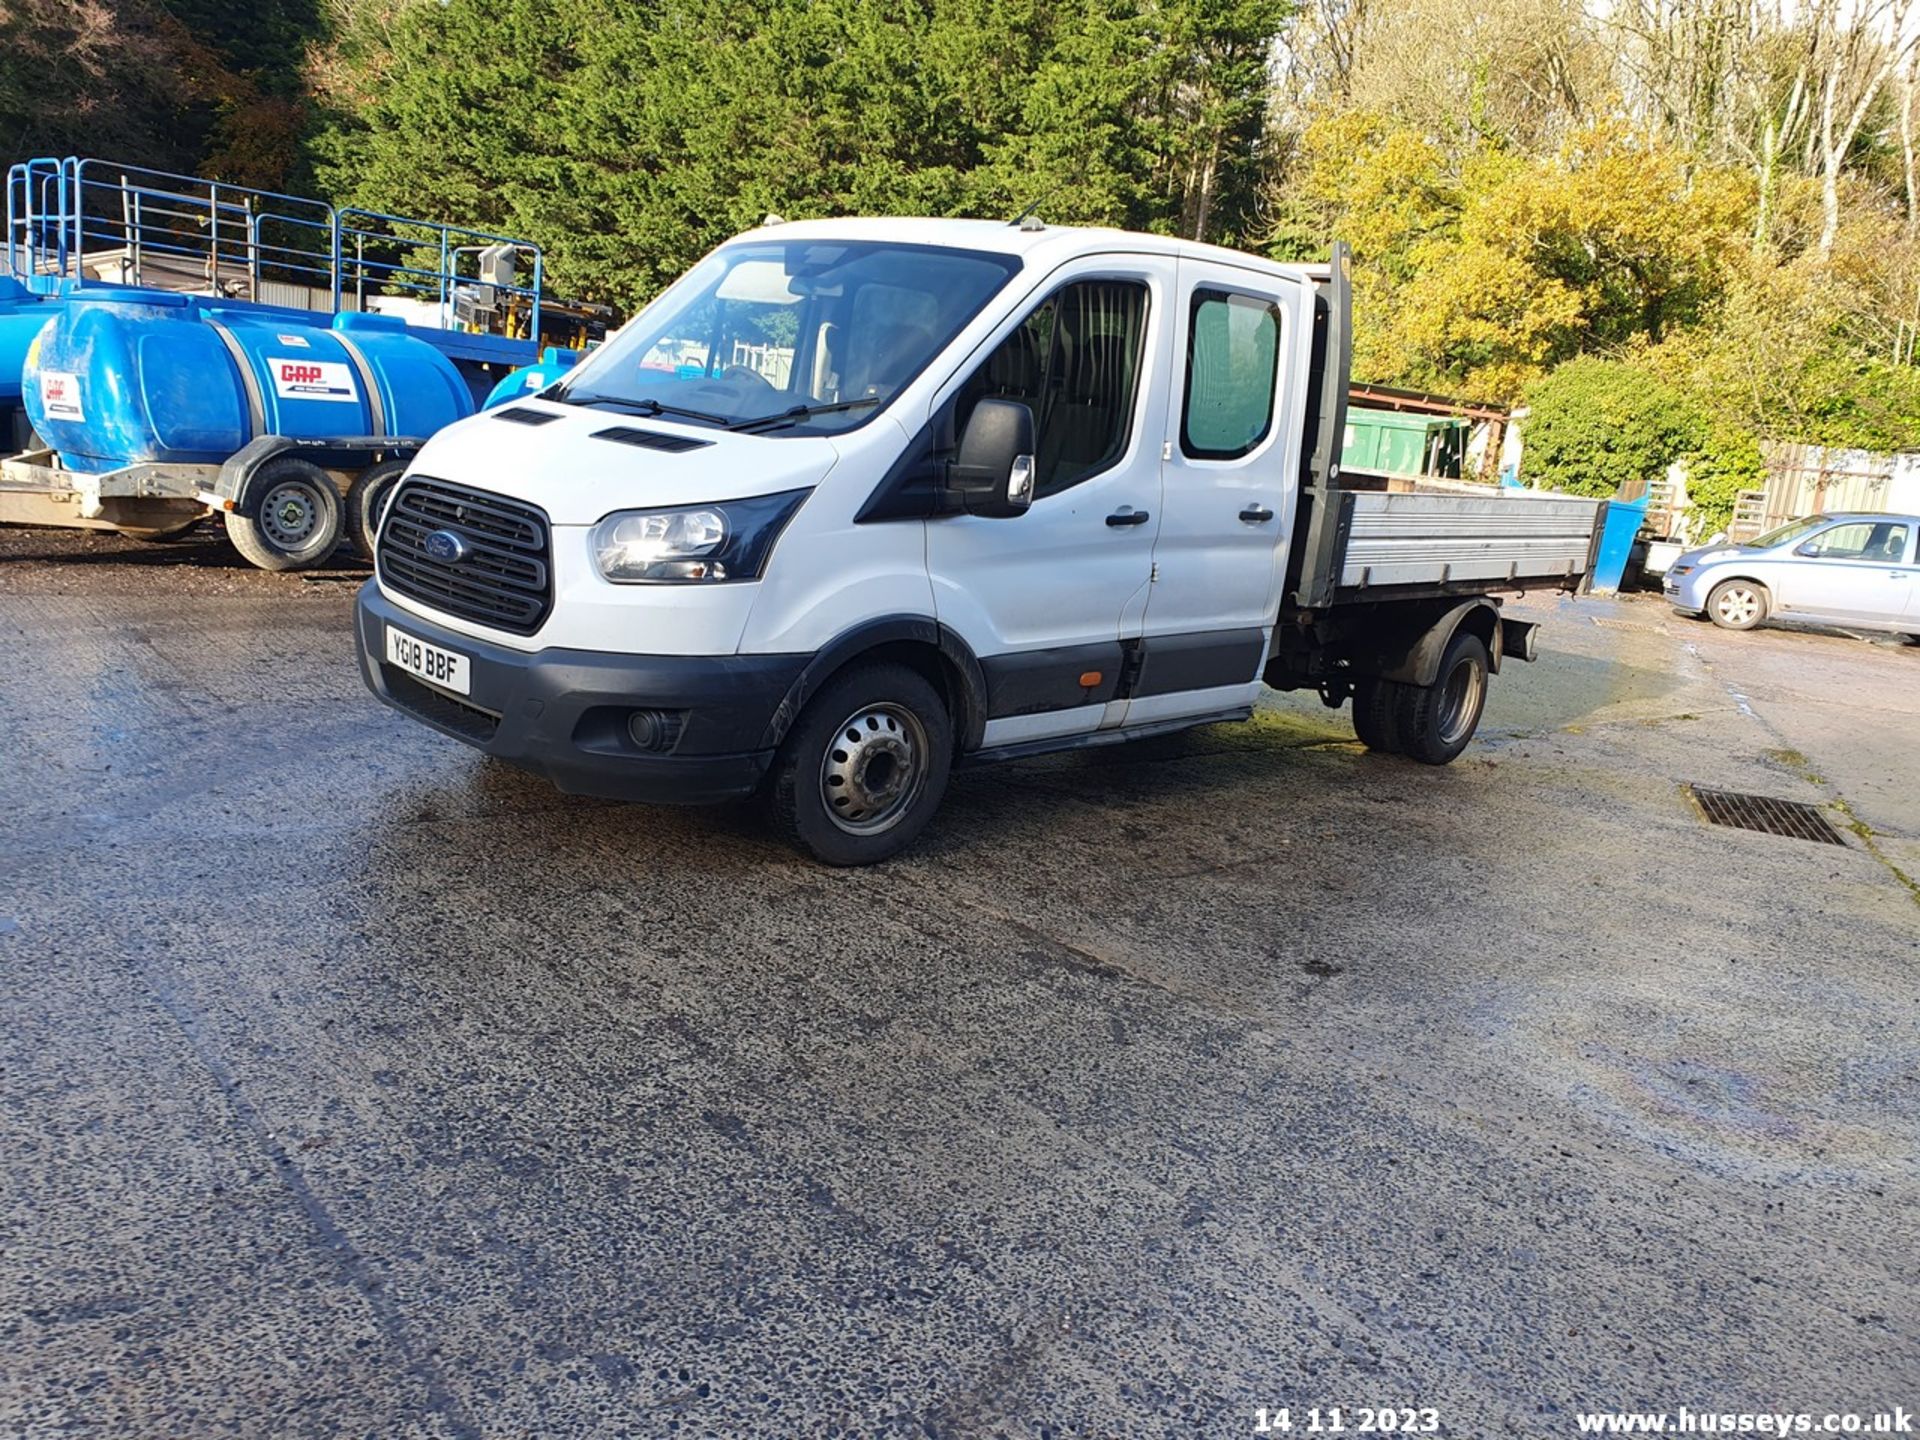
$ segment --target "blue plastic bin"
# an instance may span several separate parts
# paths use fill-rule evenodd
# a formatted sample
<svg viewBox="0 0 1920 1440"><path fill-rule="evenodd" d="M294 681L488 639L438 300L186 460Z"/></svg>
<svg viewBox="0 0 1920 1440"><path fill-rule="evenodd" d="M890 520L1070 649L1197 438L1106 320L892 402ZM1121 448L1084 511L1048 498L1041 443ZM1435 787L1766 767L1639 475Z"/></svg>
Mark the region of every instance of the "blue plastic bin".
<svg viewBox="0 0 1920 1440"><path fill-rule="evenodd" d="M1607 501L1604 528L1590 588L1595 592L1610 593L1618 590L1623 580L1635 539L1644 521L1650 496L1633 501Z"/></svg>

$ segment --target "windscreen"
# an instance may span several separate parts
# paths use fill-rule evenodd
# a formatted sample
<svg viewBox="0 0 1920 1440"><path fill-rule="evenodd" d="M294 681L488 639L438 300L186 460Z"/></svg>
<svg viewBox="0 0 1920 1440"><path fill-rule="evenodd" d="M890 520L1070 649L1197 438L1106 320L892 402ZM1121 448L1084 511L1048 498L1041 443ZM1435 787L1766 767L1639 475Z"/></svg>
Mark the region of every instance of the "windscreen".
<svg viewBox="0 0 1920 1440"><path fill-rule="evenodd" d="M863 424L920 373L1019 267L1017 258L984 252L888 243L798 241L742 243L717 250L572 373L552 397L566 402L665 415L712 425L780 433L830 433Z"/></svg>
<svg viewBox="0 0 1920 1440"><path fill-rule="evenodd" d="M1749 542L1756 548L1771 548L1796 539L1827 522L1827 517L1814 516L1795 520Z"/></svg>

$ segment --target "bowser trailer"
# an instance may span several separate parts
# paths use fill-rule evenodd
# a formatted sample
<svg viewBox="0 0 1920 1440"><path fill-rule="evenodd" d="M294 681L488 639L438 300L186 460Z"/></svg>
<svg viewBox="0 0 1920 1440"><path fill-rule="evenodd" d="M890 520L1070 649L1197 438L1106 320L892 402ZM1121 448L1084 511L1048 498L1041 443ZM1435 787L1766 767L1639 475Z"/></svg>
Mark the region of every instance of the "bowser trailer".
<svg viewBox="0 0 1920 1440"><path fill-rule="evenodd" d="M27 442L0 464L0 522L83 526L160 539L217 513L243 557L268 570L302 569L323 562L346 535L367 551L380 511L413 454L440 427L474 413L490 392L540 353L542 260L538 248L520 240L89 159L26 161L9 172L5 261L10 286L0 297L0 382L18 376L12 401Z"/></svg>

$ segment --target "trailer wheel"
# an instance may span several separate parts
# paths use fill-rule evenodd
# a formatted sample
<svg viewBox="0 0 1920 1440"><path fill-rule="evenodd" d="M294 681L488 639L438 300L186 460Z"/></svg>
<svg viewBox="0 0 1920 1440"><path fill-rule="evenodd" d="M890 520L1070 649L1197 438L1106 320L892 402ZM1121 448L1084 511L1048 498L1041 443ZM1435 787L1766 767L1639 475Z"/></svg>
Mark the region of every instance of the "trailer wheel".
<svg viewBox="0 0 1920 1440"><path fill-rule="evenodd" d="M948 781L953 749L952 723L941 697L923 676L904 665L879 663L856 666L833 679L804 709L776 757L767 794L772 823L788 840L818 860L834 866L871 865L897 854L917 837L939 805Z"/></svg>
<svg viewBox="0 0 1920 1440"><path fill-rule="evenodd" d="M339 543L343 532L344 510L339 490L331 476L314 464L294 456L283 456L260 467L250 488L256 498L242 511L228 511L224 518L228 535L243 557L258 568L279 572L310 568L325 561Z"/></svg>
<svg viewBox="0 0 1920 1440"><path fill-rule="evenodd" d="M1403 749L1398 730L1396 710L1396 693L1401 687L1394 682L1367 677L1356 682L1352 702L1352 723L1357 737L1368 750L1383 754L1398 754Z"/></svg>
<svg viewBox="0 0 1920 1440"><path fill-rule="evenodd" d="M116 528L116 533L147 543L166 543L185 539L193 535L203 515L196 514L180 524L164 528L140 528L121 526Z"/></svg>
<svg viewBox="0 0 1920 1440"><path fill-rule="evenodd" d="M1394 709L1397 734L1406 755L1425 764L1444 765L1459 756L1473 736L1484 708L1490 668L1487 646L1477 635L1463 630L1456 633L1445 649L1435 681L1429 686L1397 685Z"/></svg>
<svg viewBox="0 0 1920 1440"><path fill-rule="evenodd" d="M392 459L370 467L355 477L346 494L346 525L354 550L369 563L374 559L374 545L385 510L408 463L405 459Z"/></svg>

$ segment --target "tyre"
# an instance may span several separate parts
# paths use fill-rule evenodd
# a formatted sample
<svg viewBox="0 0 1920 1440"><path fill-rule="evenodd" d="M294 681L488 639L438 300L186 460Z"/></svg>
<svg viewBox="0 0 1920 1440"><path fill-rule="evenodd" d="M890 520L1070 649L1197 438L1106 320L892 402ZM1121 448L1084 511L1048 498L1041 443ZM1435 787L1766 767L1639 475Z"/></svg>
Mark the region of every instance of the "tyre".
<svg viewBox="0 0 1920 1440"><path fill-rule="evenodd" d="M162 544L193 538L199 538L196 532L202 516L194 516L178 526L164 529L132 529L120 526L116 532L147 543Z"/></svg>
<svg viewBox="0 0 1920 1440"><path fill-rule="evenodd" d="M1730 579L1717 584L1708 595L1705 612L1715 625L1732 630L1743 631L1753 629L1765 620L1769 611L1769 600L1765 588L1756 582L1742 579Z"/></svg>
<svg viewBox="0 0 1920 1440"><path fill-rule="evenodd" d="M340 492L332 477L311 462L285 455L264 465L254 478L251 492L259 498L245 512L231 511L224 516L228 535L243 558L261 569L278 572L310 568L325 561L339 543L343 532L344 508Z"/></svg>
<svg viewBox="0 0 1920 1440"><path fill-rule="evenodd" d="M1398 685L1393 709L1403 753L1425 764L1446 765L1463 751L1475 732L1484 708L1490 668L1486 644L1476 635L1462 630L1454 635L1444 652L1434 684L1426 686Z"/></svg>
<svg viewBox="0 0 1920 1440"><path fill-rule="evenodd" d="M939 805L947 784L953 752L953 725L941 696L923 676L903 664L877 663L857 666L835 677L806 707L776 756L768 790L769 814L776 830L813 858L833 866L869 865L896 855L917 837Z"/></svg>
<svg viewBox="0 0 1920 1440"><path fill-rule="evenodd" d="M407 465L405 460L393 459L372 466L355 477L347 492L345 502L347 531L353 548L362 559L372 562L374 555L374 544L384 512Z"/></svg>
<svg viewBox="0 0 1920 1440"><path fill-rule="evenodd" d="M1400 687L1395 682L1364 677L1356 684L1352 700L1352 722L1357 737L1368 750L1384 754L1398 754L1402 749L1395 711L1395 693Z"/></svg>

